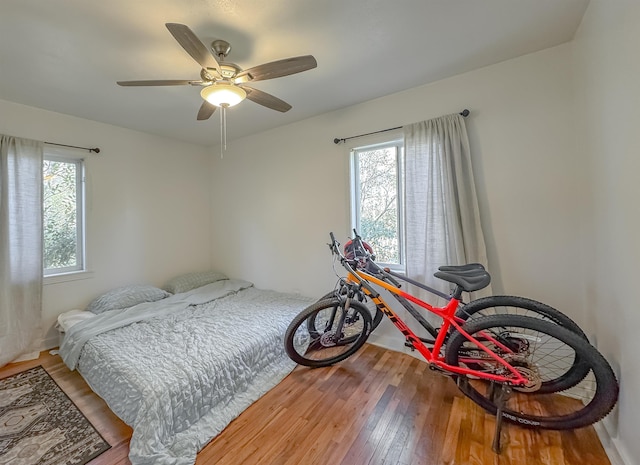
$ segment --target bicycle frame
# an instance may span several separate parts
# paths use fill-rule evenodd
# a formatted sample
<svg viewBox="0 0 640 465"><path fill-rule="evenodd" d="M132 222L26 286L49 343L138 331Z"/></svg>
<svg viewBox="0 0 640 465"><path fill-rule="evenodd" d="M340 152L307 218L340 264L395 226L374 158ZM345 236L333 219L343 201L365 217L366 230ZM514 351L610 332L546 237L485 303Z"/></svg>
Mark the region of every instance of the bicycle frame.
<svg viewBox="0 0 640 465"><path fill-rule="evenodd" d="M461 300L452 296L444 307L436 307L402 290L396 285L391 284L349 264L347 259L338 253L341 258L342 264L348 272L346 281L361 286L367 296L372 299L377 309L383 312L406 338L410 346L418 350L428 363L445 372L463 375L469 375L486 380L518 386L527 384L527 380L509 363L469 334L461 326L464 320L454 316ZM511 376L503 376L463 367L447 364L441 351L445 343L446 336L451 326L463 334L465 338L471 342L479 349L483 351L492 359L507 369ZM370 284L374 284L383 288L395 295L416 304L441 318L443 323L439 330L435 330L426 320L406 307L417 321L426 329L436 337L430 350L424 343L390 307L379 294ZM481 336L507 352L514 352L488 334L483 332ZM478 363L478 359L468 358L461 362Z"/></svg>

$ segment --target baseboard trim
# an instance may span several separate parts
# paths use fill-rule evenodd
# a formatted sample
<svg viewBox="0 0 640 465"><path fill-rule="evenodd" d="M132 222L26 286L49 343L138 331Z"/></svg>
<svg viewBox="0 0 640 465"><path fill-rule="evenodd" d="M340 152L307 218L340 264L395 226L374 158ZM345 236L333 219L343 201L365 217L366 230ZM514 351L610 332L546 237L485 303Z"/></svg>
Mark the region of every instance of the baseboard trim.
<svg viewBox="0 0 640 465"><path fill-rule="evenodd" d="M611 437L605 426L601 423L596 423L594 427L598 436L599 437L607 455L610 460L612 465L639 465L638 462L631 457L624 446L619 439Z"/></svg>
<svg viewBox="0 0 640 465"><path fill-rule="evenodd" d="M370 337L367 342L380 347L397 352L405 353L405 351L410 349L405 347L402 340L396 337L380 336L374 333ZM421 359L424 361L424 358Z"/></svg>
<svg viewBox="0 0 640 465"><path fill-rule="evenodd" d="M49 350L53 348L59 347L61 341L59 337L57 336L51 336L53 337L49 337L43 341L41 345L39 350L42 351Z"/></svg>

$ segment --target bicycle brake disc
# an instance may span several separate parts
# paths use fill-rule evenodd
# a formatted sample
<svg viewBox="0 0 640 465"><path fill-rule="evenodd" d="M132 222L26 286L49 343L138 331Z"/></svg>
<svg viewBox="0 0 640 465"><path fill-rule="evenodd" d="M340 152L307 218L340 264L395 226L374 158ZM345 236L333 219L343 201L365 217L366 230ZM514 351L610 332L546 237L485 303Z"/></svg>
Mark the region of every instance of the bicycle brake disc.
<svg viewBox="0 0 640 465"><path fill-rule="evenodd" d="M327 347L331 347L336 345L335 334L334 332L324 332L320 338L320 342L322 346Z"/></svg>
<svg viewBox="0 0 640 465"><path fill-rule="evenodd" d="M513 366L521 375L527 379L527 384L523 385L513 386L513 389L522 392L529 393L538 391L542 385L542 380L539 374L537 369L523 366Z"/></svg>

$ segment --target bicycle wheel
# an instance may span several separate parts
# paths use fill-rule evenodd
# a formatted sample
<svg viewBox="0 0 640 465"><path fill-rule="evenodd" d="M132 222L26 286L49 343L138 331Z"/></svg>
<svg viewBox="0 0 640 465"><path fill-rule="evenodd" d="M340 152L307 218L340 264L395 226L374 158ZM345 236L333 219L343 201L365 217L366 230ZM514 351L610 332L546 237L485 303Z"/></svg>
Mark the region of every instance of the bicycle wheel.
<svg viewBox="0 0 640 465"><path fill-rule="evenodd" d="M612 369L602 355L592 346L578 335L564 327L538 318L516 315L494 315L475 319L464 325L463 329L491 350L505 359L530 381L527 385L514 387L503 411L503 417L507 420L526 427L561 430L578 428L590 425L605 417L616 404L618 393L618 384ZM481 365L483 371L504 375L506 370L460 333L456 331L448 341L445 356L447 363L464 367L471 358L473 366ZM496 414L497 408L494 402L494 395L499 384L484 380L457 376L458 387L465 395L492 414ZM587 371L587 375L571 385L571 390L566 390L567 378L576 364ZM510 348L514 352L506 353L489 340L489 336Z"/></svg>
<svg viewBox="0 0 640 465"><path fill-rule="evenodd" d="M552 307L528 298L512 296L488 296L490 297L480 298L462 306L456 311L456 316L466 321L480 317L497 314L511 314L520 315L543 319L560 325L569 329L582 337L583 339L588 340L581 328L568 316Z"/></svg>
<svg viewBox="0 0 640 465"><path fill-rule="evenodd" d="M290 358L299 364L311 367L320 367L332 365L347 358L356 352L366 341L370 332L371 324L371 317L368 309L363 305L357 302L351 302L349 308L345 310L343 301L339 299L331 299L317 302L306 309L296 316L289 326L285 334L285 349ZM314 322L315 332L309 332L309 319Z"/></svg>
<svg viewBox="0 0 640 465"><path fill-rule="evenodd" d="M373 301L368 297L364 296L362 300L359 299L357 300L368 308L371 315L372 321L371 333L378 327L384 316L383 312L379 309L377 307ZM347 293L339 290L334 290L334 291L327 293L317 300L318 302L324 300L330 299L342 296ZM314 327L309 327L309 331L314 331Z"/></svg>
<svg viewBox="0 0 640 465"><path fill-rule="evenodd" d="M469 322L488 315L521 315L536 318L554 323L564 327L574 332L587 341L587 337L578 325L566 315L547 305L527 298L512 296L491 296L475 300L459 308L455 315ZM540 388L544 391L550 389L568 389L582 380L588 373L588 368L580 363L580 359L576 357L570 371L569 370L556 380L556 384L550 388L546 384ZM479 368L469 364L469 368L474 369Z"/></svg>

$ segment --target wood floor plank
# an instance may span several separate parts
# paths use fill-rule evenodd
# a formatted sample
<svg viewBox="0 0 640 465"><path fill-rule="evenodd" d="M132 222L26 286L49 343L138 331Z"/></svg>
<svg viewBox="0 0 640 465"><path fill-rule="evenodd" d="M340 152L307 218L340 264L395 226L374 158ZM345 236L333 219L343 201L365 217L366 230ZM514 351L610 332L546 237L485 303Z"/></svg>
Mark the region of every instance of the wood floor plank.
<svg viewBox="0 0 640 465"><path fill-rule="evenodd" d="M461 394L450 379L428 369L425 363L413 357L366 344L356 355L335 366L319 369L297 368L280 384L247 409L198 454L196 465L413 465L418 464L441 465L560 465L611 465L592 427L573 431L539 431L526 429L505 423L502 438L503 453L497 456L491 449L496 420ZM132 430L112 413L102 399L95 395L77 372L70 372L58 356L43 352L38 360L7 365L0 369L0 379L41 364L109 443L111 448L88 465L131 465L127 457Z"/></svg>

